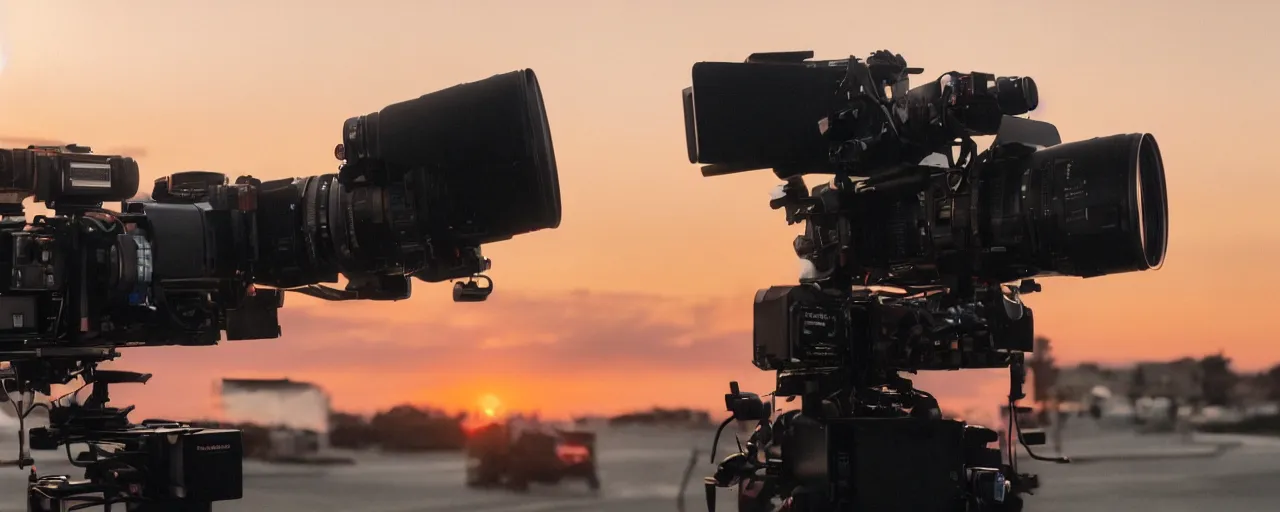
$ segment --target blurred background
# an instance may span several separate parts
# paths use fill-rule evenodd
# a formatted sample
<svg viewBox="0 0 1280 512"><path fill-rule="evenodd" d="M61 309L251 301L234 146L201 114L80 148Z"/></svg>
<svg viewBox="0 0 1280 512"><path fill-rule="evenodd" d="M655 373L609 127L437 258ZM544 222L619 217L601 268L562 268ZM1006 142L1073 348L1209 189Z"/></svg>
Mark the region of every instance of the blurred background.
<svg viewBox="0 0 1280 512"><path fill-rule="evenodd" d="M1163 270L1102 278L1043 280L1044 292L1028 297L1047 345L1034 367L1037 421L1062 427L1062 449L1086 463L1049 469L1031 510L1129 510L1132 504L1169 504L1164 510L1260 510L1280 477L1279 439L1280 355L1270 320L1280 273L1273 256L1280 247L1270 196L1280 183L1270 152L1280 100L1264 88L1279 81L1280 39L1270 27L1280 8L1263 1L996 1L895 3L718 1L378 1L33 2L0 0L0 140L6 147L73 142L139 159L145 184L177 170L204 170L269 178L330 173L343 119L445 87L528 66L538 72L553 133L565 207L562 228L486 247L499 290L484 304L452 304L447 286L418 285L411 301L335 305L291 295L281 315L283 338L210 347L129 349L115 367L155 374L150 384L115 390L113 401L138 405L133 417L168 417L242 425L259 448L247 469L246 500L216 505L219 510L657 510L674 506L693 447L703 448L693 474L707 474L711 423L719 422L729 379L758 392L772 389L772 375L750 366L750 303L756 288L795 281L799 269L790 243L797 230L766 205L776 178L766 171L706 180L686 159L679 97L695 61L739 61L751 52L813 49L819 58L838 58L888 48L931 73L969 70L1035 77L1043 100L1031 117L1056 123L1065 141L1137 130L1155 134L1165 155L1172 219L1168 258ZM462 440L480 426L514 417L571 424L597 433L604 490L596 495L570 487L536 490L530 498L463 487ZM1007 382L1003 372L966 371L918 377L955 416L995 423ZM0 510L19 509L24 474L9 469L0 481Z"/></svg>

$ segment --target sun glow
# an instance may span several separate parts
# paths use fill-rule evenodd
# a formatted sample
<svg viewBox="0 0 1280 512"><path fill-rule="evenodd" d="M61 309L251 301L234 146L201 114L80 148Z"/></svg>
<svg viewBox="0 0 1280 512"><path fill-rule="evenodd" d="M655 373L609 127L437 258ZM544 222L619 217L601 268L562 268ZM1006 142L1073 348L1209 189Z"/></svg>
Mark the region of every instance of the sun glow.
<svg viewBox="0 0 1280 512"><path fill-rule="evenodd" d="M492 394L486 394L481 397L479 403L481 409L484 415L489 418L493 418L497 416L502 404L499 398Z"/></svg>

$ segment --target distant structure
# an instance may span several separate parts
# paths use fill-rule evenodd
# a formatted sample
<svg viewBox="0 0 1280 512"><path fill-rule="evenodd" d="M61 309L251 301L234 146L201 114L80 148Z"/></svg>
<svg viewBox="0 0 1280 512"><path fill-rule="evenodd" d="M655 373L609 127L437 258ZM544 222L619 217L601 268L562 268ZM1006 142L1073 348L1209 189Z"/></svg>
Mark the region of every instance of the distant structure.
<svg viewBox="0 0 1280 512"><path fill-rule="evenodd" d="M222 421L234 424L251 424L269 428L279 428L315 432L320 446L328 446L328 436L330 429L330 398L324 390L314 384L283 379L225 379L221 381L219 397Z"/></svg>
<svg viewBox="0 0 1280 512"><path fill-rule="evenodd" d="M1246 376L1238 380L1233 387L1232 392L1242 406L1253 406L1261 404L1269 404L1280 401L1280 396L1270 380L1266 374Z"/></svg>
<svg viewBox="0 0 1280 512"><path fill-rule="evenodd" d="M629 413L611 417L608 421L610 426L622 426L635 425L699 428L709 427L714 425L708 412L699 410L685 409L671 409L655 408L649 411L642 411Z"/></svg>
<svg viewBox="0 0 1280 512"><path fill-rule="evenodd" d="M1058 369L1053 387L1068 400L1083 400L1100 388L1104 388L1109 396L1118 398L1131 397L1162 397L1174 399L1181 403L1198 403L1204 399L1204 371L1197 360L1185 358L1170 362L1143 362L1127 367L1106 367L1090 363Z"/></svg>

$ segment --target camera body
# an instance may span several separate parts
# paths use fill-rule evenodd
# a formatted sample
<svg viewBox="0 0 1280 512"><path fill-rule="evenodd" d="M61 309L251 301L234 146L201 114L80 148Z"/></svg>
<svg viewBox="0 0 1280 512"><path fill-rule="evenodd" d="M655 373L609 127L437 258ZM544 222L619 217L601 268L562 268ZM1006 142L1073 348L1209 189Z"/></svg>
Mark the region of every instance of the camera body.
<svg viewBox="0 0 1280 512"><path fill-rule="evenodd" d="M32 511L60 511L92 487L94 482L126 491L116 499L134 500L154 506L182 502L202 504L242 498L243 469L243 448L240 430L190 428L182 425L144 422L142 426L107 432L93 439L100 442L116 442L122 444L121 455L89 467L84 480L74 480L62 475L42 477L29 486ZM39 429L32 429L33 449L57 449L54 439L41 440Z"/></svg>
<svg viewBox="0 0 1280 512"><path fill-rule="evenodd" d="M1007 296L997 290L982 290L991 300L954 304L944 296L900 297L871 293L855 295L831 294L814 285L773 286L757 292L753 313L753 364L761 370L782 372L799 371L810 373L866 366L894 371L955 370L970 368L1004 368L1011 363L1011 354L1032 351L1035 323L1031 308L1021 305L1015 318L1003 306Z"/></svg>
<svg viewBox="0 0 1280 512"><path fill-rule="evenodd" d="M276 310L284 304L282 290L254 288L251 283L257 257L257 181L247 177L231 185L222 174L192 171L158 179L150 200L123 200L120 213L101 209L101 202L114 196L81 194L68 201L61 197L47 201L57 215L27 220L15 215L0 220L0 267L10 276L0 292L0 352L7 359L20 358L39 348L216 344L224 332L229 340L276 338L280 333ZM65 154L31 149L0 152L15 162L31 161L35 168L55 168ZM126 156L75 154L79 158L91 156L107 162L125 162L132 164L102 187L124 187L118 181L132 182L135 189L120 191L131 196L136 192L137 167Z"/></svg>

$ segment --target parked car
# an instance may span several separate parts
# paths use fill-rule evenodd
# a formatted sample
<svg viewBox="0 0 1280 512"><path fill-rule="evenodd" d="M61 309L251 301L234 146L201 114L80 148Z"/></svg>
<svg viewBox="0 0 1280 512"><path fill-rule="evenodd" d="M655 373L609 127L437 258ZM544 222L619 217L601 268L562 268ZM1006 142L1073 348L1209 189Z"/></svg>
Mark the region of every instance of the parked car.
<svg viewBox="0 0 1280 512"><path fill-rule="evenodd" d="M504 486L515 491L526 491L531 483L555 485L566 479L583 479L592 491L598 490L601 486L596 463L595 436L594 432L555 429L545 430L513 429L509 424L495 423L478 429L472 433L466 444L467 463L466 472L466 485L477 488Z"/></svg>

